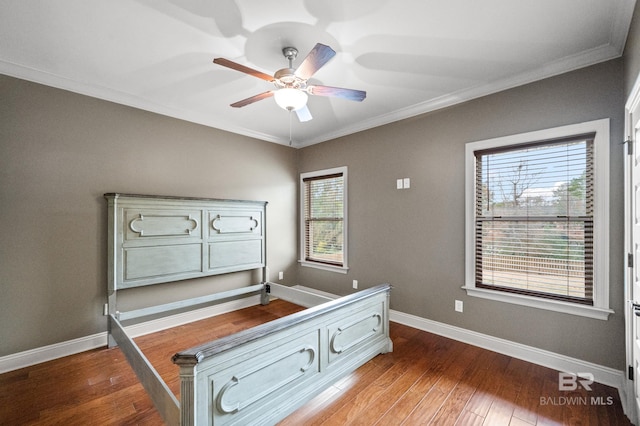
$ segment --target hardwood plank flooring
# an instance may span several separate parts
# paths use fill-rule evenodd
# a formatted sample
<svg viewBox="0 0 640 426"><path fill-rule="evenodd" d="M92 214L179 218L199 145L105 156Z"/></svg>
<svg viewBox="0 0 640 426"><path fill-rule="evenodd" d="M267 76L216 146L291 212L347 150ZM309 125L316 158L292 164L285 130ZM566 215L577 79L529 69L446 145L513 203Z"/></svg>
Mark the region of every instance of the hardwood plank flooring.
<svg viewBox="0 0 640 426"><path fill-rule="evenodd" d="M281 422L278 426L303 425L504 425L519 426L544 425L631 425L623 413L616 388L594 383L591 391L580 389L570 392L558 390L558 372L553 370L398 324L392 323L390 328L395 351L377 357L329 388ZM0 425L159 425L163 422L119 349L101 348L0 375ZM137 343L173 392L179 394L178 368L171 362L171 356L177 351L224 336L303 309L283 301L276 300L267 306L252 307L137 338Z"/></svg>

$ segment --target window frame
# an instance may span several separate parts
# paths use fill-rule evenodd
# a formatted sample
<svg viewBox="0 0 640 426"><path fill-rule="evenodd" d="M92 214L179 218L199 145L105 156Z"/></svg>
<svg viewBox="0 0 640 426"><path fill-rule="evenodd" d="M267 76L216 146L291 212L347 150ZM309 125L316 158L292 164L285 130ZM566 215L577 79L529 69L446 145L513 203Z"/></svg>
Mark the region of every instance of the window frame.
<svg viewBox="0 0 640 426"><path fill-rule="evenodd" d="M605 320L613 312L609 306L609 171L609 118L587 122L467 143L465 147L465 283L463 287L470 296L542 309ZM595 133L593 148L594 152L593 220L594 224L593 299L593 306L570 302L476 287L475 255L476 183L476 151L547 141L575 136L589 133Z"/></svg>
<svg viewBox="0 0 640 426"><path fill-rule="evenodd" d="M299 181L299 240L299 262L302 266L309 267L346 274L349 268L348 265L348 168L344 166L333 168L301 173ZM327 177L337 174L342 174L343 180L343 261L341 266L306 259L305 204L305 179Z"/></svg>

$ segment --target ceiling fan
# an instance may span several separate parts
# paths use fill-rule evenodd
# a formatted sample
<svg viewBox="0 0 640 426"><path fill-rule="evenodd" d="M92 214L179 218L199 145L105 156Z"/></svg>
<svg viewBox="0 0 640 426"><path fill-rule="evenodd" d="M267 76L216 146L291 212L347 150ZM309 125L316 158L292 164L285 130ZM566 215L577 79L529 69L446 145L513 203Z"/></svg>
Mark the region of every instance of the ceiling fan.
<svg viewBox="0 0 640 426"><path fill-rule="evenodd" d="M285 47L282 51L290 66L279 70L272 76L224 58L214 58L214 63L254 76L274 84L276 89L265 92L231 104L231 106L239 108L270 97L274 97L277 104L288 111L295 111L300 121L304 122L313 119L306 103L309 95L336 97L356 101L362 101L367 96L365 91L318 85L308 84L308 80L324 65L335 56L336 52L330 47L318 42L298 67L294 70L292 64L299 51L293 47Z"/></svg>

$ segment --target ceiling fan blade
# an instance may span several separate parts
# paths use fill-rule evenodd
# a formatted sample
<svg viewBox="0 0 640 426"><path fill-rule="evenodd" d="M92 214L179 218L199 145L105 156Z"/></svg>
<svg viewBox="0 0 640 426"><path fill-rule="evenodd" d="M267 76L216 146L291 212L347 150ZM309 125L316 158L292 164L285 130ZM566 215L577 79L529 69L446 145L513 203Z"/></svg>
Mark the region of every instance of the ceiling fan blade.
<svg viewBox="0 0 640 426"><path fill-rule="evenodd" d="M224 58L216 58L212 61L219 65L227 67L253 76L267 81L272 82L275 80L274 77L267 74L245 66L229 60Z"/></svg>
<svg viewBox="0 0 640 426"><path fill-rule="evenodd" d="M262 93L231 104L230 106L238 108L243 107L245 106L253 103L273 96L274 92L272 91L268 91L263 93Z"/></svg>
<svg viewBox="0 0 640 426"><path fill-rule="evenodd" d="M336 52L330 47L321 43L317 43L307 56L295 71L295 75L300 78L306 80L310 78L316 72L331 59L335 56Z"/></svg>
<svg viewBox="0 0 640 426"><path fill-rule="evenodd" d="M308 91L313 95L322 96L336 97L356 101L363 101L366 97L366 91L357 90L326 86L319 86L316 85L308 87Z"/></svg>
<svg viewBox="0 0 640 426"><path fill-rule="evenodd" d="M304 122L309 121L313 118L307 105L304 106L296 110L295 111L298 118L300 122Z"/></svg>

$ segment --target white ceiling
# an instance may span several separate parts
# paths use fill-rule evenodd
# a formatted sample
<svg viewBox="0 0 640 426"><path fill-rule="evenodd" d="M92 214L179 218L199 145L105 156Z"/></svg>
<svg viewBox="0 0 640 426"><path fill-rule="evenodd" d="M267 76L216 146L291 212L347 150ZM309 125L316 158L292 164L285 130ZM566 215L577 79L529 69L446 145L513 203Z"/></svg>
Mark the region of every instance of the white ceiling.
<svg viewBox="0 0 640 426"><path fill-rule="evenodd" d="M302 123L292 116L293 146L306 146L444 107L484 95L621 56L636 0L276 0L1 0L0 5L0 73L49 85L276 143L289 144L290 116L270 98L242 108L231 108L229 104L273 88L268 82L212 63L213 57L223 57L269 74L289 65L281 52L284 46L295 46L300 52L294 68L318 42L331 46L338 54L314 75L310 83L365 90L368 97L362 102L311 95L308 105L314 120Z"/></svg>

